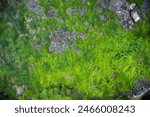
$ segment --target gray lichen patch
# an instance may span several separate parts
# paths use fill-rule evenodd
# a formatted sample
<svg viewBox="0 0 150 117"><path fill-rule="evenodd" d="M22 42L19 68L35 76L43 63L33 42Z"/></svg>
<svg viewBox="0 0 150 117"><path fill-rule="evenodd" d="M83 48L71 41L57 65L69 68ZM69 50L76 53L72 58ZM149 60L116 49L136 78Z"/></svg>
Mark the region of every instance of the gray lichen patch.
<svg viewBox="0 0 150 117"><path fill-rule="evenodd" d="M34 0L27 0L27 5L31 11L38 15L42 15L42 11L38 5L38 3Z"/></svg>
<svg viewBox="0 0 150 117"><path fill-rule="evenodd" d="M51 35L50 36L51 42L49 47L49 51L52 52L59 53L64 52L67 47L69 47L73 46L75 39L76 34L74 33L72 33L67 30L63 29L64 30L57 30L53 31Z"/></svg>
<svg viewBox="0 0 150 117"><path fill-rule="evenodd" d="M56 17L57 15L57 10L56 9L51 7L48 11L48 16L52 18Z"/></svg>
<svg viewBox="0 0 150 117"><path fill-rule="evenodd" d="M85 8L68 8L67 11L67 15L71 17L76 14L80 14L82 16L87 13L87 9Z"/></svg>

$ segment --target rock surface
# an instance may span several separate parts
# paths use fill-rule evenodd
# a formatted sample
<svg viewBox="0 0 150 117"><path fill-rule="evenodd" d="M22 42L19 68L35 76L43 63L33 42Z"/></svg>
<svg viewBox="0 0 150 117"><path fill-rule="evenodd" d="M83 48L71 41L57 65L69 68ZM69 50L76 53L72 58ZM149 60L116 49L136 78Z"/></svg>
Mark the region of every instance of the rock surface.
<svg viewBox="0 0 150 117"><path fill-rule="evenodd" d="M31 9L35 14L40 15L42 14L42 12L40 8L35 0L29 0L25 1L27 2L27 7L28 5L29 9Z"/></svg>
<svg viewBox="0 0 150 117"><path fill-rule="evenodd" d="M74 33L68 32L70 31L63 29L65 30L57 30L53 31L51 35L50 34L51 43L49 47L49 51L52 52L59 53L64 52L64 51L68 46L72 46L74 43L75 38L76 34Z"/></svg>
<svg viewBox="0 0 150 117"><path fill-rule="evenodd" d="M130 91L128 91L123 94L125 98L126 97L127 97L132 100L145 100L150 99L150 81L149 81L146 79L141 78L137 78L136 81L135 87Z"/></svg>
<svg viewBox="0 0 150 117"><path fill-rule="evenodd" d="M150 0L144 0L143 4L142 5L142 10L144 17L150 10Z"/></svg>
<svg viewBox="0 0 150 117"><path fill-rule="evenodd" d="M120 20L123 27L127 29L127 30L132 29L135 24L135 22L137 22L141 19L138 13L138 10L135 4L131 4L131 5L125 0L104 0L105 5L112 11L116 13L118 16Z"/></svg>

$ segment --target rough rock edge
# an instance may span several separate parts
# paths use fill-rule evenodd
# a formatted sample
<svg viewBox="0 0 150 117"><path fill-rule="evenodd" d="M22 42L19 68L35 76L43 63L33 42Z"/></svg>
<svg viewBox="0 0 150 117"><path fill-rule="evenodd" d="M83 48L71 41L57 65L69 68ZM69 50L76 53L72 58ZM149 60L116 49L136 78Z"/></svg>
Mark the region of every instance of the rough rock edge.
<svg viewBox="0 0 150 117"><path fill-rule="evenodd" d="M137 78L136 81L135 87L131 90L124 93L123 96L126 97L127 97L132 100L144 100L148 98L150 99L150 81L146 80L148 79L141 78Z"/></svg>

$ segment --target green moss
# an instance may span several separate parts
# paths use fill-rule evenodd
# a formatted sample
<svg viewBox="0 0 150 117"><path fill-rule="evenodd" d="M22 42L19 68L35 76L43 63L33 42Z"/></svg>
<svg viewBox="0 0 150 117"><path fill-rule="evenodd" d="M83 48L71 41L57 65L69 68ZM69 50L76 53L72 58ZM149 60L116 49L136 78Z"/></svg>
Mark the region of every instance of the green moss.
<svg viewBox="0 0 150 117"><path fill-rule="evenodd" d="M99 13L96 8L96 1L92 1L83 5L79 0L67 1L55 0L57 1L49 0L44 1L39 0L38 4L43 12L44 10L43 18L30 10L23 1L15 5L15 8L9 7L6 9L4 17L0 23L1 31L0 40L1 56L0 89L0 95L6 93L10 99L83 99L112 99L121 92L127 91L133 88L135 83L135 78L150 78L150 52L149 29L148 21L144 21L140 23L131 31L127 31L122 28L118 19L115 15L108 21L102 21L99 17ZM49 52L48 48L51 42L50 35L54 29L68 29L71 33L74 29L79 33L86 31L86 35L84 41L80 37L76 37L74 48L68 47L64 53L56 54L52 52ZM73 14L72 17L68 16L66 12L68 8L84 8L88 9L86 13L82 15L78 13ZM56 18L49 17L47 13L51 7L56 9L58 13ZM16 92L15 86L25 86L24 92L22 95L16 96ZM113 14L109 11L105 11L106 15ZM40 49L36 50L36 45L40 45ZM27 23L26 18L32 19ZM85 24L86 21L90 24ZM17 18L15 14L19 15ZM77 53L74 49L79 51ZM116 99L120 99L118 96Z"/></svg>

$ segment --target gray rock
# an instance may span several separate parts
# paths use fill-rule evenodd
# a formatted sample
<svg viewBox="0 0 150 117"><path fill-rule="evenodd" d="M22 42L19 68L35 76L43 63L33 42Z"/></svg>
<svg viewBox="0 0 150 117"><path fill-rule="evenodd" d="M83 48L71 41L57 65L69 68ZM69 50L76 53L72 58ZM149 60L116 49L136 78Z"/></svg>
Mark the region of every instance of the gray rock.
<svg viewBox="0 0 150 117"><path fill-rule="evenodd" d="M56 17L57 15L56 9L52 8L50 8L48 12L48 16L51 17Z"/></svg>
<svg viewBox="0 0 150 117"><path fill-rule="evenodd" d="M74 35L70 32L67 30L61 30L57 31L53 31L51 35L50 34L51 43L49 47L49 51L52 52L59 53L64 52L66 48L73 45L74 44L75 36L76 35Z"/></svg>
<svg viewBox="0 0 150 117"><path fill-rule="evenodd" d="M82 0L83 5L84 4L88 2L88 0Z"/></svg>
<svg viewBox="0 0 150 117"><path fill-rule="evenodd" d="M18 96L23 94L25 88L24 84L23 86L15 86L16 90L16 95Z"/></svg>
<svg viewBox="0 0 150 117"><path fill-rule="evenodd" d="M150 10L150 0L144 0L143 4L142 5L142 11L144 18L146 15Z"/></svg>
<svg viewBox="0 0 150 117"><path fill-rule="evenodd" d="M80 14L82 16L87 13L87 9L85 8L68 8L67 11L67 15L71 17L76 14Z"/></svg>
<svg viewBox="0 0 150 117"><path fill-rule="evenodd" d="M149 89L150 87L150 82L148 80L144 79L137 78L136 81L136 85L132 92L134 96L135 95L138 95L143 92L144 89Z"/></svg>
<svg viewBox="0 0 150 117"><path fill-rule="evenodd" d="M135 24L135 22L137 22L141 19L139 15L138 10L135 4L131 4L131 5L125 0L103 0L105 4L109 9L117 14L121 22L122 26L128 30L128 29L132 29Z"/></svg>
<svg viewBox="0 0 150 117"><path fill-rule="evenodd" d="M136 80L136 84L132 91L131 92L131 97L132 95L131 99L137 99L135 100L139 99L143 99L143 97L147 95L147 93L148 95L150 91L150 81L149 81L145 79L143 79L137 78ZM149 99L150 99L150 95L149 95Z"/></svg>
<svg viewBox="0 0 150 117"><path fill-rule="evenodd" d="M135 95L130 99L135 100L145 100L149 99L150 101L150 87L149 89L144 89L139 95Z"/></svg>
<svg viewBox="0 0 150 117"><path fill-rule="evenodd" d="M27 6L28 6L30 10L31 8L31 11L38 15L41 15L42 13L42 11L35 0L29 0L25 1L27 2Z"/></svg>

